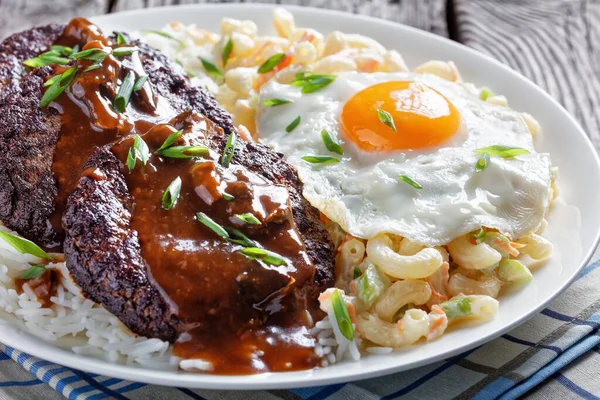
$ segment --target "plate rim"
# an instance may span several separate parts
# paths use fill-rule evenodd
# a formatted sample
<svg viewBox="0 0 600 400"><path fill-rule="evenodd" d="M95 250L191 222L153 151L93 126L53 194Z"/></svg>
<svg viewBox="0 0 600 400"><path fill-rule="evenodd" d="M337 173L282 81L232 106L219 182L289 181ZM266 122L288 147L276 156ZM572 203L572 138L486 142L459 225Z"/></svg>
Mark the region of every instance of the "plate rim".
<svg viewBox="0 0 600 400"><path fill-rule="evenodd" d="M158 370L113 363L106 361L78 355L40 339L40 348L35 349L35 354L27 350L25 344L19 341L19 332L25 332L21 326L10 326L11 334L5 335L4 329L0 330L0 342L13 348L41 359L74 369L137 382L167 386L182 386L191 388L214 389L258 390L308 387L333 384L382 376L427 365L456 356L490 341L524 323L536 315L552 301L569 287L589 262L600 242L600 226L598 226L592 245L585 254L582 253L581 263L557 289L537 307L531 310L527 314L507 325L476 340L431 357L400 365L381 368L372 371L347 374L331 377L314 376L314 370L279 373L264 373L255 375L229 376ZM378 24L397 29L407 30L428 40L442 41L446 45L466 51L472 57L482 57L526 84L528 91L533 90L551 102L568 120L583 138L595 163L595 169L600 170L600 158L589 137L576 119L557 101L539 86L518 72L489 56L462 44L432 33L399 23L370 16L314 7L258 3L222 3L210 4L174 5L131 10L89 17L94 23L112 19L115 16L131 16L149 13L168 12L174 8L195 10L208 8L217 9L248 8L270 11L281 6L292 12L324 13L333 16L350 17L367 24ZM296 375L291 378L288 374Z"/></svg>

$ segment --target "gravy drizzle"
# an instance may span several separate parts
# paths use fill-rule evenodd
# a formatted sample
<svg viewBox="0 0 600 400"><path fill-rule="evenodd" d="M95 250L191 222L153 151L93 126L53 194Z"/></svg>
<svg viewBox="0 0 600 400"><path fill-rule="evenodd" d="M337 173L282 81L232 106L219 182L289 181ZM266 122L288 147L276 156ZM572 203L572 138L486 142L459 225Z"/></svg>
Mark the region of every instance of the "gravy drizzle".
<svg viewBox="0 0 600 400"><path fill-rule="evenodd" d="M114 111L112 102L124 77L131 71L138 77L144 74L138 53L124 57L107 56L99 68L84 72L84 68L94 62L80 60L81 67L72 85L50 105L62 114L62 127L54 155L53 170L59 189L51 222L58 230L66 200L78 181L84 164L96 147L115 142L110 149L120 161L134 205L130 225L137 233L149 275L172 306L181 322L180 336L174 347L174 355L188 359L198 358L212 363L214 374L246 374L269 371L285 371L311 368L320 365L320 360L314 353L315 340L308 333L313 320L322 316L304 285L314 279L315 267L308 256L294 222L287 188L270 183L241 165L222 166L215 139L224 135L221 129L204 116L192 110L179 114L162 98L153 93L149 84L133 95L124 113ZM58 44L72 47L79 44L82 50L117 48L96 27L83 18L71 20ZM200 222L196 216L200 211L222 227L238 229L258 247L275 253L286 261L283 266L246 257L242 252L245 246L222 237ZM176 159L155 154L168 136L179 130L184 132L173 146L197 145L209 147L208 155L187 159ZM148 145L151 154L145 166L140 160L131 172L126 164L127 156L136 134ZM183 182L174 208L167 210L162 207L163 192L177 176ZM83 175L93 179L106 179L101 170L87 169ZM249 213L261 223L246 223L235 215ZM68 66L54 66L55 75L64 72Z"/></svg>

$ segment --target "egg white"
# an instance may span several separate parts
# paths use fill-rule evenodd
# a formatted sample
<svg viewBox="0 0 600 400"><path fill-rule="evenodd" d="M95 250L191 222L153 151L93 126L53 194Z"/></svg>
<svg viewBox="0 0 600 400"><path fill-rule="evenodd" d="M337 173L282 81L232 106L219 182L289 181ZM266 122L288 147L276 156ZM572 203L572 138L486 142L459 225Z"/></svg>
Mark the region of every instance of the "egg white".
<svg viewBox="0 0 600 400"><path fill-rule="evenodd" d="M548 193L551 179L549 155L535 152L532 137L520 114L510 109L483 102L460 85L434 76L410 73L342 73L326 89L310 94L302 94L299 88L271 81L261 89L259 101L275 98L288 99L294 103L273 107L258 106L257 130L264 143L285 154L288 161L298 168L299 175L304 184L304 195L310 203L352 235L369 239L382 231L397 234L427 246L444 245L456 237L483 226L495 228L513 238L525 235L539 228L548 206ZM339 124L340 115L345 102L362 89L377 83L397 80L419 81L435 89L451 101L461 115L461 128L451 139L439 146L414 150L372 153L366 152L347 139ZM508 159L494 157L483 172L475 172L476 149L492 145L506 145L528 149L530 154ZM338 156L326 150L320 132L325 128L344 148L344 156ZM326 155L340 157L340 163L332 165L316 165L305 162L301 158L308 155ZM397 179L401 175L406 175L423 186L420 191ZM302 121L290 134L284 129L299 115ZM398 135L403 130L398 126Z"/></svg>

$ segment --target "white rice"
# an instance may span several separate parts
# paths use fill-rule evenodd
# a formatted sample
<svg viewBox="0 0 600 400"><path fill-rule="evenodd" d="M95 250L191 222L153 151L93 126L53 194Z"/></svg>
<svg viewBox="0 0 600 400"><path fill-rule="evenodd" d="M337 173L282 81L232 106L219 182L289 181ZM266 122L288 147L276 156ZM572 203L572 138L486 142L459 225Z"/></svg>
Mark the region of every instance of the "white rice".
<svg viewBox="0 0 600 400"><path fill-rule="evenodd" d="M51 305L45 308L27 284L23 285L23 293L17 294L14 280L31 266L43 262L39 258L25 254L21 254L0 238L0 311L11 315L30 333L44 340L69 349L79 355L103 359L110 362L137 365L160 370L176 370L178 367L186 371L207 372L213 368L210 362L198 359L183 359L172 356L172 346L167 342L155 338L151 339L134 334L113 315L99 305L90 300L84 298L79 289L72 280L64 262L50 264L45 267L60 271L61 279L55 295L50 298ZM349 342L341 333L337 325L330 322L330 317L335 321L332 309L324 320L317 322L311 332L316 338L315 354L323 359L322 367L333 364L347 356L355 360L360 358L358 337ZM0 223L0 230L15 234L4 226Z"/></svg>

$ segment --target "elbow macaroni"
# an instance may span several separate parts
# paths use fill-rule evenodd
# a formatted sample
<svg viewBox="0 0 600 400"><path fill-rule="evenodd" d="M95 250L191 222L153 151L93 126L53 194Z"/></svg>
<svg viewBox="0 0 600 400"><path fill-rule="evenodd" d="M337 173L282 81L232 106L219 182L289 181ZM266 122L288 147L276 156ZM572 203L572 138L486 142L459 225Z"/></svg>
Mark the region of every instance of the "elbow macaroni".
<svg viewBox="0 0 600 400"><path fill-rule="evenodd" d="M454 261L461 266L468 269L484 269L496 264L501 260L502 256L499 252L494 249L486 243L472 244L467 235L462 235L455 239L447 245L449 253Z"/></svg>
<svg viewBox="0 0 600 400"><path fill-rule="evenodd" d="M409 256L402 255L392 249L392 242L387 234L381 234L367 241L367 252L371 261L377 265L382 271L391 277L399 279L414 279L425 278L431 275L442 266L443 260L441 254L436 250L432 248L425 248L413 255Z"/></svg>
<svg viewBox="0 0 600 400"><path fill-rule="evenodd" d="M432 294L432 290L428 283L422 280L402 280L394 283L381 295L378 301L375 305L375 310L380 319L391 322L398 311L403 307L409 304L420 305L425 304Z"/></svg>

